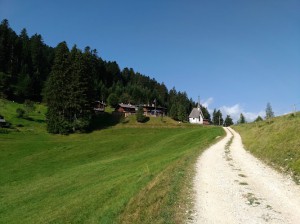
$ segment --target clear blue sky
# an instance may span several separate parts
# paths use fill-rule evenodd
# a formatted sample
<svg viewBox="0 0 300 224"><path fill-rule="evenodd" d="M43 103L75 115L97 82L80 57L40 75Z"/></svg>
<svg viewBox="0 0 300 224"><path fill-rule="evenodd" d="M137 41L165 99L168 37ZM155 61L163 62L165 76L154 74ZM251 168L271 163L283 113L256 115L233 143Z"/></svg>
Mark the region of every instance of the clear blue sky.
<svg viewBox="0 0 300 224"><path fill-rule="evenodd" d="M99 56L106 60L117 61L121 69L125 67L132 67L136 71L154 78L160 82L164 82L170 90L174 85L177 90L184 91L197 102L198 94L203 102L211 109L220 107L224 113L230 113L234 118L242 111L249 119L264 111L267 103L270 102L276 115L284 114L291 111L294 103L300 110L300 0L194 0L153 0L149 1L133 0L106 0L74 1L54 0L50 1L30 0L0 0L0 19L8 18L12 28L18 33L25 27L30 35L37 33L42 35L45 43L51 46L55 46L62 41L66 41L71 48L74 43L81 48L88 46L98 50Z"/></svg>

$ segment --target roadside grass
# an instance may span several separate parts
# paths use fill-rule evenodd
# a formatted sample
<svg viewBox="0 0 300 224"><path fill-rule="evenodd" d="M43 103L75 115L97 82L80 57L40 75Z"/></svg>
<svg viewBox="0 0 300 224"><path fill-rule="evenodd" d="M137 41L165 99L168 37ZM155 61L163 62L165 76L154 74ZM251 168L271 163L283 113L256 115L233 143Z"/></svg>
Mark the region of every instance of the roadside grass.
<svg viewBox="0 0 300 224"><path fill-rule="evenodd" d="M135 128L136 124L126 123L121 123L111 127L85 134L73 134L68 136L52 135L45 132L45 123L36 121L43 119L44 113L37 113L32 121L16 118L13 111L21 105L7 103L0 113L14 125L19 122L25 125L17 132L11 132L7 134L0 134L0 223L125 223L181 223L185 221L186 217L185 211L189 186L191 177L189 173L192 169L198 155L207 147L215 141L217 136L224 136L224 131L217 127L196 127L184 126L156 127L151 123Z"/></svg>
<svg viewBox="0 0 300 224"><path fill-rule="evenodd" d="M295 116L291 114L274 118L270 121L264 121L234 126L232 127L241 134L245 147L255 155L279 170L292 174L296 183L300 184L300 115L298 112Z"/></svg>

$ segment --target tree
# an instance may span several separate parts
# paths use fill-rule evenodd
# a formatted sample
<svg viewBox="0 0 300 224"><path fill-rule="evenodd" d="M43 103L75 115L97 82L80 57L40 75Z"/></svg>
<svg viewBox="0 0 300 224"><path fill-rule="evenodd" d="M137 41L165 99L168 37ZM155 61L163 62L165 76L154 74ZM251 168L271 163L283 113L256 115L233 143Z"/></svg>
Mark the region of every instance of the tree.
<svg viewBox="0 0 300 224"><path fill-rule="evenodd" d="M218 110L214 109L213 114L213 124L216 125L223 125L223 121L224 121L222 117L222 114L220 110L216 111Z"/></svg>
<svg viewBox="0 0 300 224"><path fill-rule="evenodd" d="M177 113L178 109L176 104L173 104L171 107L170 112L169 110L169 115L172 119L177 120L178 118L178 111Z"/></svg>
<svg viewBox="0 0 300 224"><path fill-rule="evenodd" d="M18 119L19 118L24 118L25 112L25 110L21 108L17 108L16 111Z"/></svg>
<svg viewBox="0 0 300 224"><path fill-rule="evenodd" d="M258 116L254 121L254 122L258 122L263 121L263 118L260 116Z"/></svg>
<svg viewBox="0 0 300 224"><path fill-rule="evenodd" d="M187 120L187 114L184 106L183 105L179 105L177 113L177 119L182 122Z"/></svg>
<svg viewBox="0 0 300 224"><path fill-rule="evenodd" d="M144 121L145 123L145 119L146 117L144 115L143 107L141 106L139 106L136 114L136 118L137 122L143 123Z"/></svg>
<svg viewBox="0 0 300 224"><path fill-rule="evenodd" d="M115 93L111 93L108 98L107 100L109 105L110 105L110 106L115 108L118 104L119 103L119 99L117 95Z"/></svg>
<svg viewBox="0 0 300 224"><path fill-rule="evenodd" d="M35 106L33 101L29 100L25 100L24 105L25 110L27 114L31 113L31 112L35 111Z"/></svg>
<svg viewBox="0 0 300 224"><path fill-rule="evenodd" d="M231 119L230 115L227 115L224 122L224 126L226 127L230 126L234 124L232 118Z"/></svg>
<svg viewBox="0 0 300 224"><path fill-rule="evenodd" d="M269 103L267 103L266 110L266 117L264 118L269 119L274 117L274 112L272 110L271 104Z"/></svg>
<svg viewBox="0 0 300 224"><path fill-rule="evenodd" d="M203 114L204 118L205 119L207 119L211 124L211 117L210 113L209 113L207 108L202 106L201 104L201 110Z"/></svg>
<svg viewBox="0 0 300 224"><path fill-rule="evenodd" d="M238 122L240 124L246 123L246 120L243 114L241 112L240 117L240 118Z"/></svg>
<svg viewBox="0 0 300 224"><path fill-rule="evenodd" d="M69 52L66 42L62 42L57 45L54 63L49 79L46 86L45 92L45 96L48 107L48 110L46 115L47 123L47 128L48 132L58 134L56 133L65 134L70 133L72 128L70 122L68 122L70 115L68 112L69 102L68 104L68 99L70 88L71 87L67 85L70 83L70 65L71 67Z"/></svg>

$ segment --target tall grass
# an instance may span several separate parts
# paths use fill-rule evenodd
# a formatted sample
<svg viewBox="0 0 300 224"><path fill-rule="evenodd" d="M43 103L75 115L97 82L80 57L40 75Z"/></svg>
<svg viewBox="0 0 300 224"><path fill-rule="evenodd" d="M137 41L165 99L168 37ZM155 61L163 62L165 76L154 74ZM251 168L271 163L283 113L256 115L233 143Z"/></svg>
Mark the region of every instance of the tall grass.
<svg viewBox="0 0 300 224"><path fill-rule="evenodd" d="M185 213L179 207L183 202L189 172L197 155L219 136L224 134L223 129L212 127L197 127L191 128L187 126L157 127L144 125L137 128L126 123L87 134L74 134L69 136L51 135L46 133L43 128L44 123L25 120L25 126L18 131L0 135L0 223L163 223L170 223L183 222ZM7 111L1 112L6 117L18 123L23 121L9 115L11 105L6 105ZM28 127L39 127L28 132Z"/></svg>
<svg viewBox="0 0 300 224"><path fill-rule="evenodd" d="M279 169L288 172L292 174L296 182L300 184L300 117L300 113L297 113L296 116L292 114L275 118L269 121L262 121L257 123L253 123L235 126L233 128L237 130L242 136L243 142L247 149L260 158Z"/></svg>

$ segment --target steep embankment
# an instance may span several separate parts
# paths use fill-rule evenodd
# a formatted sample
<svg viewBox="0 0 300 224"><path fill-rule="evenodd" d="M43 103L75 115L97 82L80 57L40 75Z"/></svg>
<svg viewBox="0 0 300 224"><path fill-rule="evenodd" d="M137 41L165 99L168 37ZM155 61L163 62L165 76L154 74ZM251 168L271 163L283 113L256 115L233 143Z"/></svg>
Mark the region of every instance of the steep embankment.
<svg viewBox="0 0 300 224"><path fill-rule="evenodd" d="M296 116L292 114L275 118L270 121L263 121L255 123L250 123L232 127L240 133L246 149L269 164L277 168L286 172L292 173L297 183L300 184L300 117L300 113L297 113Z"/></svg>

